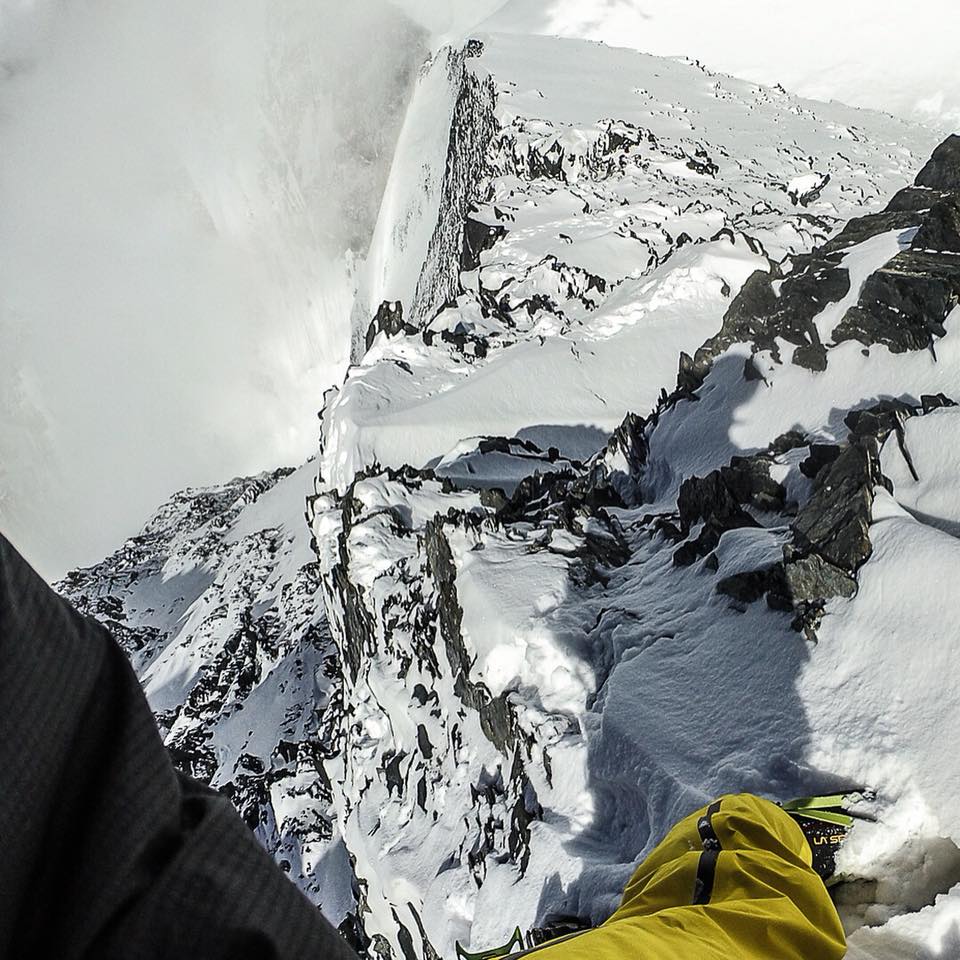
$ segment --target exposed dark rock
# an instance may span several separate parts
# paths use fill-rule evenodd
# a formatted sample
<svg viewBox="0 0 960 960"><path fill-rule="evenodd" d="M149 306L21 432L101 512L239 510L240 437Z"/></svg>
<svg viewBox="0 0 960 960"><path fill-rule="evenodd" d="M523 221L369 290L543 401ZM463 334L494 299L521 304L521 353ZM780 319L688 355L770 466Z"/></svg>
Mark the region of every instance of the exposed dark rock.
<svg viewBox="0 0 960 960"><path fill-rule="evenodd" d="M439 704L439 696L436 689L428 693L425 686L421 683L417 683L414 687L412 694L413 698L418 702L420 706L426 706L427 703L431 702L435 704Z"/></svg>
<svg viewBox="0 0 960 960"><path fill-rule="evenodd" d="M820 175L818 182L805 191L788 191L790 197L793 204L805 207L819 198L823 190L829 183L831 178L829 174Z"/></svg>
<svg viewBox="0 0 960 960"><path fill-rule="evenodd" d="M687 159L686 164L688 168L699 174L712 177L715 177L719 171L719 167L703 147L697 147L694 156Z"/></svg>
<svg viewBox="0 0 960 960"><path fill-rule="evenodd" d="M786 495L783 485L770 478L770 460L762 455L749 457L733 457L728 466L721 468L720 473L728 487L740 503L749 504L760 510L777 511L784 509Z"/></svg>
<svg viewBox="0 0 960 960"><path fill-rule="evenodd" d="M374 648L373 638L375 630L371 615L364 603L359 590L350 580L346 566L338 566L331 572L332 589L340 599L344 613L343 636L347 639L341 651L351 680L356 681L365 652Z"/></svg>
<svg viewBox="0 0 960 960"><path fill-rule="evenodd" d="M498 488L484 488L479 491L480 500L482 505L495 512L499 512L505 509L509 503L509 499L504 492L504 491Z"/></svg>
<svg viewBox="0 0 960 960"><path fill-rule="evenodd" d="M419 724L417 730L418 747L424 759L429 760L433 758L434 748L430 741L426 728L423 724Z"/></svg>
<svg viewBox="0 0 960 960"><path fill-rule="evenodd" d="M839 234L832 238L819 249L820 254L830 254L843 251L850 247L892 230L905 230L918 225L923 216L909 204L905 210L888 210L884 212L851 219ZM916 196L915 188L905 188L914 192L910 196L911 203ZM929 192L925 192L925 198L929 203Z"/></svg>
<svg viewBox="0 0 960 960"><path fill-rule="evenodd" d="M777 595L782 595L785 589L783 564L775 564L763 569L739 573L719 580L716 591L744 603L753 603L772 592Z"/></svg>
<svg viewBox="0 0 960 960"><path fill-rule="evenodd" d="M512 860L517 864L520 877L524 875L529 864L531 835L530 824L543 818L543 812L534 787L523 773L522 778L522 787L511 811L508 847ZM516 758L519 762L519 753Z"/></svg>
<svg viewBox="0 0 960 960"><path fill-rule="evenodd" d="M849 444L818 479L818 489L800 511L792 526L796 545L803 554L815 552L835 566L854 574L869 557L872 549L868 533L871 520L874 487L882 481L879 466L879 446L874 438L864 438L862 442Z"/></svg>
<svg viewBox="0 0 960 960"><path fill-rule="evenodd" d="M812 642L817 642L817 631L822 621L827 601L836 597L852 597L856 592L857 580L845 571L834 566L816 554L794 557L791 548L786 548L784 569L785 589L782 597L775 592L768 594L768 604L775 609L791 610L794 614L792 627Z"/></svg>
<svg viewBox="0 0 960 960"><path fill-rule="evenodd" d="M492 699L485 686L478 684L473 686L473 694L463 693L463 700L478 710L481 728L489 741L504 754L516 743L517 731L515 714L506 695L502 694Z"/></svg>
<svg viewBox="0 0 960 960"><path fill-rule="evenodd" d="M405 758L405 754L401 752L392 756L383 769L384 777L388 791L388 796L393 794L395 789L399 797L403 797L404 787L404 778L400 769L401 764Z"/></svg>
<svg viewBox="0 0 960 960"><path fill-rule="evenodd" d="M816 477L824 467L834 462L839 455L842 448L838 445L830 444L812 443L809 448L810 452L808 457L799 464L800 472L812 479Z"/></svg>
<svg viewBox="0 0 960 960"><path fill-rule="evenodd" d="M556 447L550 447L545 451L531 440L491 436L479 440L477 450L482 455L499 453L519 458L542 461L552 464L562 460L580 466L579 461L571 460L562 456Z"/></svg>
<svg viewBox="0 0 960 960"><path fill-rule="evenodd" d="M758 270L749 276L725 314L720 332L698 349L692 358L685 354L681 354L678 386L691 392L699 389L716 357L734 343L755 341L765 327L766 320L777 308L777 297L772 285L772 274L766 271Z"/></svg>
<svg viewBox="0 0 960 960"><path fill-rule="evenodd" d="M856 340L867 345L882 344L895 353L932 347L935 337L945 336L944 322L960 299L960 257L909 250L900 253L869 277L862 290L858 304L847 312L834 331L834 341Z"/></svg>
<svg viewBox="0 0 960 960"><path fill-rule="evenodd" d="M505 695L494 698L483 684L473 682L470 678L471 661L464 642L461 629L463 614L456 591L456 569L450 548L443 531L443 519L427 521L424 533L424 546L428 567L437 589L436 617L454 680L454 690L464 703L478 712L481 727L485 735L502 753L508 754L516 742L516 722L513 711Z"/></svg>
<svg viewBox="0 0 960 960"><path fill-rule="evenodd" d="M871 408L853 410L843 419L853 438L875 438L882 442L892 430L901 430L906 419L915 415L915 408L903 401L891 398L883 400Z"/></svg>
<svg viewBox="0 0 960 960"><path fill-rule="evenodd" d="M928 210L941 200L949 196L950 191L934 190L928 187L910 185L897 192L887 205L886 211L893 212L915 212ZM914 221L914 226L917 219L915 216Z"/></svg>
<svg viewBox="0 0 960 960"><path fill-rule="evenodd" d="M481 254L485 251L490 249L507 234L507 229L501 224L489 225L468 215L464 224L464 240L461 255L461 270L468 272L478 269L481 263Z"/></svg>
<svg viewBox="0 0 960 960"><path fill-rule="evenodd" d="M775 457L780 456L792 450L807 446L808 442L805 434L797 430L790 430L776 438L769 444L767 452L771 456Z"/></svg>
<svg viewBox="0 0 960 960"><path fill-rule="evenodd" d="M902 251L867 279L857 304L848 311L834 331L834 342L856 340L866 345L883 344L893 352L933 348L935 339L945 335L944 321L960 300L960 221L960 137L954 135L941 144L916 179L915 186L901 191L893 198L884 214L855 221L833 242L838 245L849 231L851 238L907 226L912 219L918 228L909 250Z"/></svg>
<svg viewBox="0 0 960 960"><path fill-rule="evenodd" d="M653 134L648 131L644 131L637 127L624 121L607 120L602 122L605 126L605 139L602 143L601 150L604 154L612 154L629 150L637 146Z"/></svg>
<svg viewBox="0 0 960 960"><path fill-rule="evenodd" d="M815 335L816 339L812 342L803 344L797 348L792 357L792 362L801 367L814 371L821 372L826 369L827 363L826 349L819 340L819 337Z"/></svg>
<svg viewBox="0 0 960 960"><path fill-rule="evenodd" d="M780 355L777 337L797 346L791 361L815 372L826 368L826 351L813 320L829 303L841 300L850 292L849 272L828 257L815 254L797 258L792 273L784 277L777 266L771 264L770 272L759 270L750 276L727 310L719 333L701 346L693 357L682 356L678 386L692 392L700 388L715 358L735 343L750 343L754 352L768 350L776 360ZM780 286L779 296L773 285L778 282Z"/></svg>
<svg viewBox="0 0 960 960"><path fill-rule="evenodd" d="M637 488L636 481L640 476L649 456L649 445L646 437L647 419L629 412L610 437L604 450L599 453L595 459L594 464L597 469L593 481L598 484L601 482L600 473L625 503L630 503L635 499ZM626 467L625 473L620 469L621 465Z"/></svg>
<svg viewBox="0 0 960 960"><path fill-rule="evenodd" d="M448 52L450 80L458 89L450 130L438 218L422 266L408 320L417 330L425 327L445 304L452 302L461 291L460 267L465 245L465 224L479 184L487 170L489 145L496 135L499 126L494 114L496 95L492 76L481 77L466 67L466 59L477 55L478 44L471 40L462 50Z"/></svg>
<svg viewBox="0 0 960 960"><path fill-rule="evenodd" d="M960 253L960 194L956 194L937 203L928 213L911 243L911 249L918 251Z"/></svg>
<svg viewBox="0 0 960 960"><path fill-rule="evenodd" d="M365 342L367 350L371 348L378 334L383 333L390 338L402 334L412 335L417 333L416 328L404 322L403 313L403 304L399 301L384 301L378 309L368 328L365 338Z"/></svg>
<svg viewBox="0 0 960 960"><path fill-rule="evenodd" d="M833 597L851 597L855 594L857 586L856 579L844 570L830 563L817 554L788 559L784 571L787 586L791 597L795 605L824 600Z"/></svg>
<svg viewBox="0 0 960 960"><path fill-rule="evenodd" d="M759 526L757 520L743 508L748 504L760 510L780 510L784 508L786 495L783 486L770 478L770 459L762 455L752 457L733 457L729 465L702 477L690 477L682 483L677 500L681 537L686 537L693 526L702 522L702 527L696 538L685 543L676 550L673 558L676 565L687 566L715 550L724 532L734 529Z"/></svg>
<svg viewBox="0 0 960 960"><path fill-rule="evenodd" d="M439 955L428 938L427 933L419 913L411 902L407 902L407 906L415 920L421 939L423 952L421 960L441 960ZM470 41L474 43L481 43L478 41Z"/></svg>
<svg viewBox="0 0 960 960"><path fill-rule="evenodd" d="M753 603L765 594L769 607L794 613L793 626L814 641L828 600L855 596L858 572L873 552L869 534L876 487L890 485L880 470L880 448L887 439L895 435L908 466L914 468L904 441L904 421L954 403L946 395L924 395L919 408L893 398L848 414L845 422L850 431L849 441L841 445L810 443L810 455L800 463L800 470L814 481L814 492L791 523L792 542L784 547L782 563L725 577L715 589L741 603ZM707 520L697 540L684 544L675 554L674 563L688 563L703 554L708 532L719 542L718 532L737 526L737 511L742 503L768 503L768 509L783 510L781 493L763 482L772 483L763 469L762 455L732 464L725 480L720 470L706 478L694 478L681 487L678 536L684 536L692 521ZM718 570L715 555L709 556L704 569ZM669 524L661 523L660 528L668 533Z"/></svg>
<svg viewBox="0 0 960 960"><path fill-rule="evenodd" d="M725 532L743 527L756 527L760 525L743 507L748 504L760 510L783 510L787 496L783 486L770 478L770 459L762 455L754 457L734 457L727 466L701 477L690 477L681 484L677 503L680 525L679 536L686 537L695 524L704 523L697 536L676 549L672 561L678 566L688 566L714 550Z"/></svg>
<svg viewBox="0 0 960 960"><path fill-rule="evenodd" d="M917 185L943 191L960 191L960 135L953 134L935 149L930 159L917 176L915 181Z"/></svg>
<svg viewBox="0 0 960 960"><path fill-rule="evenodd" d="M921 401L921 408L923 415L938 409L957 406L956 402L942 393L932 395L922 395L920 399Z"/></svg>
<svg viewBox="0 0 960 960"><path fill-rule="evenodd" d="M729 519L735 520L737 526L745 525L741 519L744 515L740 503L725 481L720 471L713 471L705 477L692 477L684 481L679 490L678 505L679 517L684 530L688 530L696 523L710 520L723 521ZM747 516L746 525L751 525Z"/></svg>
<svg viewBox="0 0 960 960"><path fill-rule="evenodd" d="M960 197L947 191L960 190L956 136L943 143L917 180L917 185L897 193L884 213L852 219L838 235L810 254L796 258L786 276L776 264L749 277L725 315L720 332L701 346L692 358L683 354L677 386L691 393L701 386L715 358L735 343L750 343L754 352L768 350L779 361L778 337L796 346L791 362L816 372L827 366L827 351L812 320L828 305L842 300L850 292L849 272L840 265L840 255L848 248L887 231L919 227L910 250L901 252L866 281L858 304L849 310L833 332L833 341L858 340L868 346L879 342L895 352L929 347L945 333L943 323L960 299L960 261L950 254L960 251ZM748 358L743 372L747 379L759 379L759 372Z"/></svg>
<svg viewBox="0 0 960 960"><path fill-rule="evenodd" d="M415 947L412 935L407 927L400 919L395 908L391 908L391 910L396 927L397 937L404 960L421 960Z"/></svg>

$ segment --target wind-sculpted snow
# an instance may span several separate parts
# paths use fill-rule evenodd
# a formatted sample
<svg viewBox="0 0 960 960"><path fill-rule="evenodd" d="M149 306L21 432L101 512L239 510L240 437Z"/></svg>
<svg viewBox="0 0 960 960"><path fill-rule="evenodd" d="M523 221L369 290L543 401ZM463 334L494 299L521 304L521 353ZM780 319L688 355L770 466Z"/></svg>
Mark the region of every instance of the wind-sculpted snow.
<svg viewBox="0 0 960 960"><path fill-rule="evenodd" d="M951 651L948 618L923 582L908 577L933 647L922 663L912 649L898 598L908 546L886 547L881 530L900 485L920 538L928 537L909 442L951 412L960 363L954 253L952 145L906 190L933 143L889 120L806 103L678 63L550 41L531 45L488 38L478 66L494 76L500 132L489 148L487 177L465 227L458 298L428 323L377 323L366 356L325 411L322 478L329 486L312 506L332 631L348 662L330 782L364 897L361 910L374 956L452 956L454 938L482 948L561 915L595 923L608 915L632 869L677 817L722 791L750 790L776 798L866 784L880 791L871 835L856 832L842 866L854 879L839 895L853 950L921 950L953 915L950 897L927 926L917 911L960 880L960 835L948 810L955 765L932 745L924 685L950 703L944 664ZM948 457L936 468L929 456L935 536L950 532ZM892 648L879 629L878 604L894 624Z"/></svg>
<svg viewBox="0 0 960 960"><path fill-rule="evenodd" d="M798 100L784 92L714 75L696 65L573 41L492 36L465 61L466 76L437 95L439 59L422 78L395 160L362 296L368 313L353 320L368 336L369 350L327 406L322 476L343 491L356 473L372 463L424 466L448 453L465 435L512 434L536 426L560 428L576 442L586 430L609 434L629 410L649 410L674 375L680 351L692 352L716 330L717 317L753 270L821 243L848 217L875 209L911 177L935 142L927 133L881 115ZM464 177L462 153L477 143L459 129L469 112L453 117L453 102L477 101L492 86L496 95L496 131L488 133L487 107L468 114L482 118L485 162ZM399 313L403 323L369 326L383 300ZM458 247L425 245L427 236L464 237ZM442 226L469 205L472 209L461 232ZM444 188L437 186L443 157Z"/></svg>

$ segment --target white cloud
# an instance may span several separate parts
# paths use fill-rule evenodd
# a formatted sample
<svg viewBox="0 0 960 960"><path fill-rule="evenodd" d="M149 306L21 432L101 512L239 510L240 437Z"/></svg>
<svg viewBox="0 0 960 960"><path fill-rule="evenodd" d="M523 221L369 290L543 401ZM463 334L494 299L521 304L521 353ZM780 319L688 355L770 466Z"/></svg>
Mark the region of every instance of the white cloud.
<svg viewBox="0 0 960 960"><path fill-rule="evenodd" d="M341 254L348 245L362 246L370 231L409 76L424 54L418 32L383 2L347 5L335 0L130 0L21 2L0 5L0 403L0 525L48 575L98 557L132 533L161 500L177 489L304 459L315 450L322 391L341 375L347 357L350 287Z"/></svg>

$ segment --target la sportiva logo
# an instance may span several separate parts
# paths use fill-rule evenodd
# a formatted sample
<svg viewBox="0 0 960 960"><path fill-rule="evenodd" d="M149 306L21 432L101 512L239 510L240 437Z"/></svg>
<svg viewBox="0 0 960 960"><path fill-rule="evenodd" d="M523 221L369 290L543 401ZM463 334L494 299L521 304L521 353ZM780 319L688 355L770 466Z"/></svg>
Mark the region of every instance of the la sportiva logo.
<svg viewBox="0 0 960 960"><path fill-rule="evenodd" d="M839 845L845 840L845 834L836 834L826 835L822 834L811 837L811 843L813 846L828 845Z"/></svg>

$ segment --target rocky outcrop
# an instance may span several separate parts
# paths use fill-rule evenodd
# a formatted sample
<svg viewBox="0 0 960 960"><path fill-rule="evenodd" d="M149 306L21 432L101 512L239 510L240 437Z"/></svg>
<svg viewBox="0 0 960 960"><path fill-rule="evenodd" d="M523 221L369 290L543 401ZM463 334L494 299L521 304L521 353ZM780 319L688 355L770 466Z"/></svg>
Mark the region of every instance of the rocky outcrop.
<svg viewBox="0 0 960 960"><path fill-rule="evenodd" d="M420 329L460 292L460 272L467 243L467 215L487 168L487 146L498 128L494 117L495 93L492 78L481 78L467 67L467 58L482 53L475 43L450 59L452 82L459 88L452 120L438 216L426 253L409 314L411 325Z"/></svg>
<svg viewBox="0 0 960 960"><path fill-rule="evenodd" d="M377 336L382 333L389 337L397 336L402 333L416 333L416 328L405 322L403 315L403 305L401 301L384 301L379 307L370 324L365 336L365 342L367 350L371 348Z"/></svg>
<svg viewBox="0 0 960 960"><path fill-rule="evenodd" d="M915 182L917 186L932 190L956 192L960 189L960 135L953 134L937 147L918 175Z"/></svg>
<svg viewBox="0 0 960 960"><path fill-rule="evenodd" d="M551 551L552 537L530 536L530 523L509 517L509 503L497 511L484 505L478 493L459 489L428 471L407 468L398 471L374 469L357 478L343 498L326 493L312 500L313 526L321 543L327 611L344 647L343 692L326 711L327 733L337 753L332 775L342 799L341 818L348 846L357 858L358 879L371 899L384 878L368 872L381 842L444 816L444 830L453 830L450 863L467 870L478 888L483 885L490 863L509 864L521 878L529 865L532 825L544 815L527 768L535 757L541 774L558 718L536 717L527 698L515 690L492 690L480 663L485 638L469 631L465 618L459 578L471 554L511 550L521 543L532 553ZM562 557L570 568L596 569L603 561L591 544L605 539L600 530L584 530L590 519L569 506ZM409 925L397 916L393 935L380 942L381 954L396 956ZM472 779L463 781L463 752L470 749ZM369 910L398 910L401 904L369 905ZM377 839L367 840L372 817L377 818ZM367 729L381 731L371 742Z"/></svg>
<svg viewBox="0 0 960 960"><path fill-rule="evenodd" d="M745 458L733 458L730 464L702 478L694 477L688 479L681 485L677 504L680 529L675 532L676 539L685 540L695 525L699 526L699 533L676 550L673 556L675 565L686 566L714 551L725 531L761 524L744 508L752 506L758 510L783 510L786 496L783 486L770 478L770 462L763 457Z"/></svg>
<svg viewBox="0 0 960 960"><path fill-rule="evenodd" d="M662 394L656 410L646 419L630 415L590 466L592 480L613 478L622 503L643 504L651 436L665 415L677 416L680 402L696 401L716 359L736 344L748 344L751 352L743 367L744 381L764 378L751 357L763 351L781 363L781 342L795 345L790 362L815 372L826 370L830 348L850 338L869 346L880 343L895 353L931 347L935 338L946 334L943 322L960 300L956 279L958 184L952 177L955 148L952 138L939 148L913 187L899 193L884 212L852 221L833 239L812 253L752 274L726 313L720 332L692 356L681 355L676 390ZM706 557L707 569L718 569L713 553L726 531L761 526L760 514L779 515L789 523L792 537L781 562L719 579L717 591L749 604L765 596L772 608L794 612L794 626L813 641L828 601L857 593L857 573L871 555L869 532L875 488L890 485L880 470L879 449L894 435L908 465L912 462L903 442L903 422L954 402L941 394L922 396L918 405L891 399L850 413L845 420L851 434L842 444L823 444L794 431L774 440L765 453L739 458L703 477L689 477L679 485L676 514L648 517L658 530L677 544L672 561L682 568ZM860 290L857 305L845 311L829 343L822 342L815 321L828 305L841 303L852 291L842 253L883 233L900 231L910 234L909 246L868 276ZM770 467L786 452L805 448L808 452L797 468L813 482L810 497L802 504L789 504L784 485L770 478ZM933 188L938 191L932 206L924 207Z"/></svg>
<svg viewBox="0 0 960 960"><path fill-rule="evenodd" d="M911 244L911 249L900 253L870 277L864 287L857 305L849 310L834 331L835 341L856 340L866 345L881 344L893 352L927 349L935 352L935 341L946 334L944 322L960 300L960 266L955 252L928 252L917 249L916 238ZM923 231L932 216L937 222L931 225L925 236L941 234L943 217L940 213L947 204L940 204L924 221Z"/></svg>
<svg viewBox="0 0 960 960"><path fill-rule="evenodd" d="M748 280L727 311L720 332L701 347L692 358L682 357L682 382L689 390L698 387L714 359L735 343L749 343L753 352L766 351L779 361L782 342L794 345L790 362L814 371L826 369L828 344L823 343L816 321L828 305L842 302L850 293L849 271L844 265L845 254L852 248L884 233L916 231L906 248L869 276L855 304L849 307L830 332L831 344L855 339L866 346L881 344L894 352L934 348L935 339L945 335L943 323L960 299L960 266L957 262L960 193L951 138L942 145L911 187L899 192L881 213L853 219L839 234L810 254L791 259L785 266L771 263L769 271L758 271Z"/></svg>

